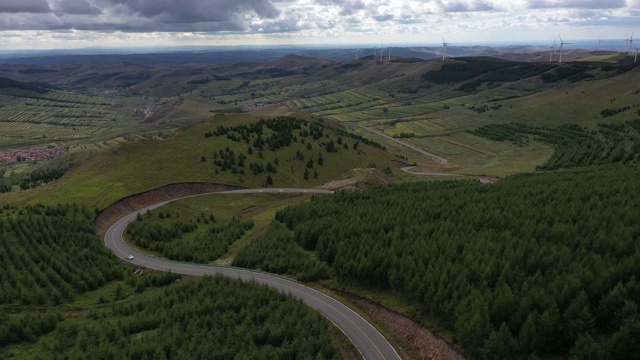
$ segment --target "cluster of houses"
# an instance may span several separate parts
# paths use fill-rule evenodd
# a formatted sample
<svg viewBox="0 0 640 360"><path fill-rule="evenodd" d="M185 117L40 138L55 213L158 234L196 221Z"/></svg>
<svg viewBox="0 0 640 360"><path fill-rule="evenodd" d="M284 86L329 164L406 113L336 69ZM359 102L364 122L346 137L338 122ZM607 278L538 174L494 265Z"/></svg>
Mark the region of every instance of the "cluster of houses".
<svg viewBox="0 0 640 360"><path fill-rule="evenodd" d="M0 164L6 165L26 161L35 161L39 160L52 158L56 156L64 153L68 151L68 147L63 145L60 146L42 149L36 149L38 148L21 150L13 152L0 152Z"/></svg>
<svg viewBox="0 0 640 360"><path fill-rule="evenodd" d="M154 115L155 113L155 109L147 107L146 108L136 109L135 108L134 113L139 114L145 114L146 117L149 117Z"/></svg>
<svg viewBox="0 0 640 360"><path fill-rule="evenodd" d="M264 102L266 103L260 102L257 102L253 103L249 103L244 106L244 109L247 111L251 111L256 110L262 107L273 103L271 102Z"/></svg>

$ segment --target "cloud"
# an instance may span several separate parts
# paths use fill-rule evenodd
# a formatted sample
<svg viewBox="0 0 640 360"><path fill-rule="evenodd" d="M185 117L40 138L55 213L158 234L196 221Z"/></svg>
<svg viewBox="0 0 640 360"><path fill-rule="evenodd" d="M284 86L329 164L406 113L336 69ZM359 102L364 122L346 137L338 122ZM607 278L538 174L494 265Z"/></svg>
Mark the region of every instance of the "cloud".
<svg viewBox="0 0 640 360"><path fill-rule="evenodd" d="M358 11L367 9L367 5L361 0L317 0L314 2L318 5L326 7L329 6L335 6L341 9L338 15L344 16L348 16L353 15Z"/></svg>
<svg viewBox="0 0 640 360"><path fill-rule="evenodd" d="M562 8L592 9L611 9L624 8L628 5L625 0L528 0L527 7L531 9Z"/></svg>
<svg viewBox="0 0 640 360"><path fill-rule="evenodd" d="M46 0L3 0L0 3L0 13L47 13L51 12L49 5Z"/></svg>
<svg viewBox="0 0 640 360"><path fill-rule="evenodd" d="M443 1L438 0L437 3L440 9L445 12L467 12L486 11L490 11L494 9L494 5L485 1L481 0L465 1L461 0Z"/></svg>
<svg viewBox="0 0 640 360"><path fill-rule="evenodd" d="M84 0L60 0L56 5L56 12L60 14L86 15L97 15L103 13L100 9L90 4Z"/></svg>
<svg viewBox="0 0 640 360"><path fill-rule="evenodd" d="M394 16L393 14L386 14L382 15L376 15L372 16L372 18L379 22L382 22L391 20L395 17Z"/></svg>
<svg viewBox="0 0 640 360"><path fill-rule="evenodd" d="M274 18L278 16L280 12L269 0L238 0L234 1L224 0L182 0L178 1L162 0L108 0L111 4L121 5L132 14L145 18L152 18L167 23L223 22L232 20L243 14L253 13L262 18Z"/></svg>

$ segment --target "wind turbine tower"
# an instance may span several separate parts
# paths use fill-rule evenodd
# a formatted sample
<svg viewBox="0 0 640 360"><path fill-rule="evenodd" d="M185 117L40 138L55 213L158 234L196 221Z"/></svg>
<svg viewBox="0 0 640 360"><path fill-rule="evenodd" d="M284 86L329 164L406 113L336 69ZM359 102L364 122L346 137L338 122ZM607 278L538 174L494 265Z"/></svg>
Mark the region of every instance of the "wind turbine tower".
<svg viewBox="0 0 640 360"><path fill-rule="evenodd" d="M629 51L629 55L634 54L632 53L633 45L633 33L632 33L628 41Z"/></svg>
<svg viewBox="0 0 640 360"><path fill-rule="evenodd" d="M552 58L555 53L556 44L556 40L554 38L554 41L552 45L549 49L550 49L550 57L549 62L552 62Z"/></svg>
<svg viewBox="0 0 640 360"><path fill-rule="evenodd" d="M624 41L625 43L625 48L624 52L627 52L629 48L629 38L627 35L627 39L626 37Z"/></svg>
<svg viewBox="0 0 640 360"><path fill-rule="evenodd" d="M636 50L634 58L634 63L638 62L637 61L638 53L640 51L640 47L636 47Z"/></svg>
<svg viewBox="0 0 640 360"><path fill-rule="evenodd" d="M357 48L355 50L355 59L358 60L358 53L360 50L361 49Z"/></svg>
<svg viewBox="0 0 640 360"><path fill-rule="evenodd" d="M559 63L562 63L563 49L564 45L567 45L572 43L568 43L564 42L560 35L559 34L560 42L560 52Z"/></svg>
<svg viewBox="0 0 640 360"><path fill-rule="evenodd" d="M445 60L447 55L447 49L449 45L449 44L443 36L443 43L442 52L443 56L442 60Z"/></svg>

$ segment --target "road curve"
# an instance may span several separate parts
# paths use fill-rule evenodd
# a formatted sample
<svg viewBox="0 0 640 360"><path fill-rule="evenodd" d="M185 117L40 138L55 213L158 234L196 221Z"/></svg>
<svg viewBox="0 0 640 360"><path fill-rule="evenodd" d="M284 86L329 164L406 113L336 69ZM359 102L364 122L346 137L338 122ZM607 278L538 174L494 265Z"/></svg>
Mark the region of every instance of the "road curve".
<svg viewBox="0 0 640 360"><path fill-rule="evenodd" d="M129 254L135 254L135 258L131 262L137 265L156 270L180 274L201 276L220 274L231 277L255 281L295 296L322 314L344 332L347 337L353 342L360 352L364 359L400 359L399 355L391 345L372 325L351 309L329 296L301 284L272 275L242 269L183 263L156 258L136 252L125 243L123 235L127 225L136 219L138 213L144 213L173 201L186 198L184 197L155 204L126 215L113 224L107 231L105 235L105 245L119 258L124 259ZM282 188L267 188L263 189L246 189L215 192L206 194L241 194L284 193L332 194L333 191L325 190Z"/></svg>

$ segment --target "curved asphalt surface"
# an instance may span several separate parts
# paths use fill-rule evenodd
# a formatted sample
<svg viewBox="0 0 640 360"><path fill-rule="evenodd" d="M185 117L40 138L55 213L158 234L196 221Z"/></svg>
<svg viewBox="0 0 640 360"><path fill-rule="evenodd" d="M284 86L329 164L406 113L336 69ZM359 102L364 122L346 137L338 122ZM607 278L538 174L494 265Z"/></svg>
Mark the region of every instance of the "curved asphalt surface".
<svg viewBox="0 0 640 360"><path fill-rule="evenodd" d="M105 245L117 256L123 259L129 254L134 254L134 259L129 261L137 265L156 270L182 274L199 276L220 274L231 277L264 284L296 297L321 313L343 331L359 350L364 359L400 359L399 355L386 339L370 324L359 315L349 308L331 297L298 283L272 275L235 268L219 267L176 262L152 257L136 252L125 243L123 235L127 225L136 219L138 213L143 213L162 206L179 198L154 204L127 215L120 219L109 228L105 235ZM271 189L247 189L215 192L215 194L247 194L270 193L291 193L332 194L334 191L309 189L295 189L289 188Z"/></svg>

